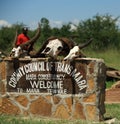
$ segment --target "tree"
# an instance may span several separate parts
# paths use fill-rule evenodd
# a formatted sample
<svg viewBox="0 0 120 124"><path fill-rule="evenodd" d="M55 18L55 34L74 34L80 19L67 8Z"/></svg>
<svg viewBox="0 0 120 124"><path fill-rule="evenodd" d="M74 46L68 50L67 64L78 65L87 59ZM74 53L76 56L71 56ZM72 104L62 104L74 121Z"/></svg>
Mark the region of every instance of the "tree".
<svg viewBox="0 0 120 124"><path fill-rule="evenodd" d="M65 37L69 37L71 34L70 28L71 28L70 24L66 24L65 26L65 24L61 27L60 32L60 36Z"/></svg>
<svg viewBox="0 0 120 124"><path fill-rule="evenodd" d="M71 30L71 25L72 23L65 24L60 28L55 28L57 27L52 28L50 27L49 20L46 18L41 18L40 22L41 26L41 32L40 37L35 45L39 49L42 44L47 38L51 36L64 37L73 38L74 41L78 43L84 42L86 40L90 38L93 38L93 41L89 47L90 48L91 48L94 50L104 50L111 47L112 49L113 47L119 49L120 47L120 32L119 28L116 23L118 21L119 17L114 18L110 15L106 14L108 15L101 16L97 14L97 15L92 18L93 19L88 19L84 21L80 21L78 25L74 26L77 28L75 30ZM12 48L12 46L16 30L18 30L18 33L20 33L22 28L25 25L22 23L20 24L15 24L11 26L13 27L2 27L0 30L0 50L6 51L10 52L10 51ZM28 34L31 38L36 32L36 30L32 30L28 32Z"/></svg>
<svg viewBox="0 0 120 124"><path fill-rule="evenodd" d="M40 22L41 28L41 32L40 39L38 44L40 45L38 45L40 48L41 44L43 44L43 43L47 38L51 36L52 31L50 25L49 24L49 20L46 18L41 18Z"/></svg>
<svg viewBox="0 0 120 124"><path fill-rule="evenodd" d="M2 27L0 30L0 50L2 51L6 51L4 52L10 53L11 50L13 46L13 43L16 31L19 33L17 34L21 33L23 25L24 26L26 26L22 23L18 24L14 24L10 27Z"/></svg>
<svg viewBox="0 0 120 124"><path fill-rule="evenodd" d="M43 33L45 38L49 37L51 33L51 28L49 24L49 20L45 18L42 18L41 21L41 25L42 33Z"/></svg>
<svg viewBox="0 0 120 124"><path fill-rule="evenodd" d="M95 50L103 50L110 47L110 46L114 47L118 47L115 45L120 44L120 41L118 41L119 37L118 33L119 31L117 25L116 27L116 23L118 19L118 17L114 19L113 20L112 16L108 15L102 16L97 15L92 18L94 19L89 19L83 22L79 23L77 30L79 35L81 36L81 39L86 39L91 37L94 38L94 43L93 41L91 47Z"/></svg>

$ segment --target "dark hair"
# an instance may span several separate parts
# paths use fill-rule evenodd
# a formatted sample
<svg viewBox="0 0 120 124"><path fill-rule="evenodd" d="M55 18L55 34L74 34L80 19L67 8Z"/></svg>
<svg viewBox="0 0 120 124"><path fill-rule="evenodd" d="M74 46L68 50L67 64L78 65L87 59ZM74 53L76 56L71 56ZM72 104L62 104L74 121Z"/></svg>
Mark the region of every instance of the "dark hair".
<svg viewBox="0 0 120 124"><path fill-rule="evenodd" d="M24 27L23 26L22 31L28 31L28 27Z"/></svg>

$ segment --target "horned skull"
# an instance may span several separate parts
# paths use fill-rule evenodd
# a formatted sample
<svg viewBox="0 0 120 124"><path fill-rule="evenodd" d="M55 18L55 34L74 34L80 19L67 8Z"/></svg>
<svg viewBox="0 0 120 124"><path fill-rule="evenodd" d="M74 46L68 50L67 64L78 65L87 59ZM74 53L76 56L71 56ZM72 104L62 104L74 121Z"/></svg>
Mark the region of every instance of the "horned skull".
<svg viewBox="0 0 120 124"><path fill-rule="evenodd" d="M87 46L91 43L93 39L91 38L90 40L82 44L77 45L79 46L74 46L72 49L71 48L69 54L63 59L65 60L72 60L77 57L84 57L86 56L82 53L81 49Z"/></svg>
<svg viewBox="0 0 120 124"><path fill-rule="evenodd" d="M63 59L66 60L72 60L77 57L84 57L86 56L82 53L81 49L87 46L91 43L92 39L91 39L88 41L82 44L77 45L73 45L75 44L71 42L74 42L70 40L65 38L55 38L57 39L46 40L48 41L45 45L45 46L42 51L41 53L45 55L49 56L56 59L58 55L64 55L62 56L68 55Z"/></svg>
<svg viewBox="0 0 120 124"><path fill-rule="evenodd" d="M19 57L21 52L21 47L20 46L18 47L14 48L16 47L14 47L11 52L10 55L12 57Z"/></svg>
<svg viewBox="0 0 120 124"><path fill-rule="evenodd" d="M63 59L66 60L72 60L77 57L79 57L80 53L79 55L80 51L80 50L79 46L74 46L70 51L68 55Z"/></svg>
<svg viewBox="0 0 120 124"><path fill-rule="evenodd" d="M59 39L55 39L50 41L49 42L46 47L42 52L42 54L44 54L54 58L57 58L58 54L61 52L63 47L62 43Z"/></svg>

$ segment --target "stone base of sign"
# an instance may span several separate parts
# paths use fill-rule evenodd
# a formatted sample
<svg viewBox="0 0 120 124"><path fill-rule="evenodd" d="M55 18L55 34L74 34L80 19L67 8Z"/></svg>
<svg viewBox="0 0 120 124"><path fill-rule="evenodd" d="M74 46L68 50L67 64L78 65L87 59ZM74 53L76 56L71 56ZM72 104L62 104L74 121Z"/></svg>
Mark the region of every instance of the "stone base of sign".
<svg viewBox="0 0 120 124"><path fill-rule="evenodd" d="M82 64L81 72L83 68L85 73L85 78L87 82L87 86L86 91L85 93L70 93L61 94L41 93L34 93L18 92L14 92L8 91L7 83L7 79L8 72L6 72L7 69L10 64L7 63L12 63L12 59L7 59L4 61L0 63L0 114L21 115L35 117L33 116L46 117L64 119L80 119L91 120L100 121L104 120L105 108L104 101L105 103L105 77L106 69L103 60L99 59L88 58L84 58L82 59L77 59L76 58L75 63L80 64ZM30 63L34 59L29 59ZM37 62L41 59L36 59ZM23 60L21 61L25 61L27 60ZM69 83L71 82L67 82L65 83Z"/></svg>

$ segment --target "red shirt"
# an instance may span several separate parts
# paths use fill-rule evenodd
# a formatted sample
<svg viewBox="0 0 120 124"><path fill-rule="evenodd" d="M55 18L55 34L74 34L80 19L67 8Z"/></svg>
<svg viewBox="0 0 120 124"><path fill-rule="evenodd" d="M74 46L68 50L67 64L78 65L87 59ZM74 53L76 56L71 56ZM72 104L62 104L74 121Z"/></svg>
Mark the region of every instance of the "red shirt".
<svg viewBox="0 0 120 124"><path fill-rule="evenodd" d="M23 34L20 34L18 35L16 45L19 46L19 45L24 43L28 41L30 38L22 33Z"/></svg>

